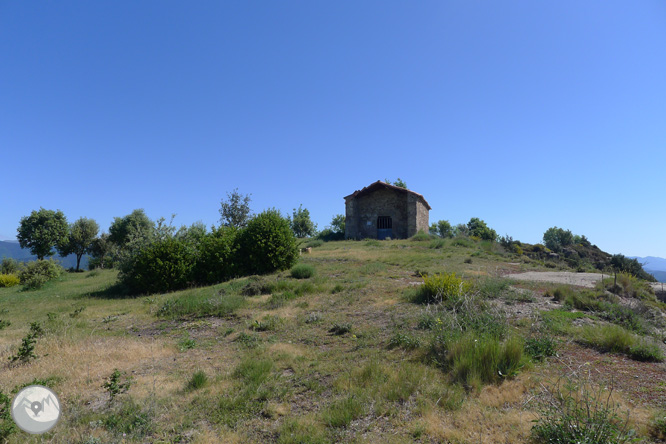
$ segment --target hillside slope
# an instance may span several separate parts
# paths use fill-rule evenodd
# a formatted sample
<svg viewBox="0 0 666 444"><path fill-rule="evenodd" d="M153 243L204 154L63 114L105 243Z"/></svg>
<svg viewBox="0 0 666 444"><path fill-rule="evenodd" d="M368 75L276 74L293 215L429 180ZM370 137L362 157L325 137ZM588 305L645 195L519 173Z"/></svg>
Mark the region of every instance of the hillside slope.
<svg viewBox="0 0 666 444"><path fill-rule="evenodd" d="M558 418L557 412L541 410L562 381L585 384L594 390L613 384L613 400L620 404L610 410L622 417L630 405L629 426L648 442L655 441L652 418L666 398L660 384L666 377L664 362L640 362L662 350L651 338L665 330L659 317L663 309L641 282L621 275L617 295L550 284L512 281L512 273L551 270L540 260L504 252L497 244L427 238L420 240L312 242L313 250L300 260L314 271L310 278L295 279L289 271L238 279L217 285L126 299L115 285L117 274L113 269L71 274L36 291L0 287L0 320L10 320L0 337L1 392L6 393L31 381L52 387L67 404L69 413L44 439L56 442L407 443L467 442L529 443L535 435L533 418ZM19 365L9 364L33 322L40 322L45 334L36 338L35 359ZM606 352L598 339L601 329L611 329L627 341ZM103 387L117 368L119 384L131 379L129 390L114 397ZM9 443L25 442L31 437L17 432L8 434ZM435 294L422 293L434 282Z"/></svg>

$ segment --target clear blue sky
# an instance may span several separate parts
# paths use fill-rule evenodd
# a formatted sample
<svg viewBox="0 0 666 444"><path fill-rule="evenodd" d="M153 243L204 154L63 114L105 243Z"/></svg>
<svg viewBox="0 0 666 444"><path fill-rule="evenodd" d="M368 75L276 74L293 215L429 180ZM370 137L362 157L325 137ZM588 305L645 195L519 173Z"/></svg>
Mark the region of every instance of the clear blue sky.
<svg viewBox="0 0 666 444"><path fill-rule="evenodd" d="M234 188L251 195L254 211L276 206L286 213L303 203L321 229L344 210L344 196L377 180L401 178L431 203L430 221L446 219L456 224L479 216L500 233L534 244L551 225L567 228L614 254L666 256L665 162L666 158L666 3L659 1L400 1L228 1L0 2L0 229L0 239L14 239L20 218L41 207L63 210L70 222L82 216L93 218L106 230L113 218L143 207L152 219L177 213L176 224L217 223L220 200Z"/></svg>

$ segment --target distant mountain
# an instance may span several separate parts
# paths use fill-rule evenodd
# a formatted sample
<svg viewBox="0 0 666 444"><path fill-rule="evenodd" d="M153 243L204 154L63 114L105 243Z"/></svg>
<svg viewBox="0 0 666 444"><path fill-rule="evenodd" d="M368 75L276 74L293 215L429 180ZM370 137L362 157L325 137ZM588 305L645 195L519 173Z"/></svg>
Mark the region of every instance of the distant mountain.
<svg viewBox="0 0 666 444"><path fill-rule="evenodd" d="M648 256L646 257L629 257L633 259L637 259L639 263L644 264L643 268L647 270L666 271L666 259L659 257Z"/></svg>
<svg viewBox="0 0 666 444"><path fill-rule="evenodd" d="M36 256L31 254L29 250L25 249L22 249L17 241L0 241L0 260L6 257L25 262L29 261L36 260ZM76 256L72 254L65 257L55 255L52 257L59 261L64 268L76 268ZM82 269L87 269L88 261L88 256L84 255L81 260L80 267Z"/></svg>
<svg viewBox="0 0 666 444"><path fill-rule="evenodd" d="M651 274L656 278L658 282L666 283L666 271L646 270L647 272Z"/></svg>

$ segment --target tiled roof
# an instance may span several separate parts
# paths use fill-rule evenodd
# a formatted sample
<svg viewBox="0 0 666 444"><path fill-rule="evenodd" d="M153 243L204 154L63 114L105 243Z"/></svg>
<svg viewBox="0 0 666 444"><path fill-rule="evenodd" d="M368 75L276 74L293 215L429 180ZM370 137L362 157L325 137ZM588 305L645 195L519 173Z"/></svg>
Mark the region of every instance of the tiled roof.
<svg viewBox="0 0 666 444"><path fill-rule="evenodd" d="M428 209L430 211L431 207L422 195L411 190L389 184L380 180L379 180L360 190L357 190L353 193L343 198L346 200L350 198L355 198L367 194L382 188L390 189L401 192L409 193L414 195L423 201Z"/></svg>

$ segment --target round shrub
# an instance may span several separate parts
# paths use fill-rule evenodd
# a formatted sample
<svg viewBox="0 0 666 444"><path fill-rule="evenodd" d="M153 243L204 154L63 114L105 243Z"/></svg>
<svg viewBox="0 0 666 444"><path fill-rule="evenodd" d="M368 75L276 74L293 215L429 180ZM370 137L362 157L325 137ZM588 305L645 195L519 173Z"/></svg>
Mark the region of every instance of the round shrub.
<svg viewBox="0 0 666 444"><path fill-rule="evenodd" d="M132 255L122 266L120 279L130 292L136 294L142 294L161 293L186 288L191 282L195 259L192 247L183 240L175 238L169 238L155 241Z"/></svg>
<svg viewBox="0 0 666 444"><path fill-rule="evenodd" d="M26 289L34 289L39 288L49 281L58 278L65 270L56 262L52 260L37 260L28 263L20 270L18 277Z"/></svg>
<svg viewBox="0 0 666 444"><path fill-rule="evenodd" d="M298 279L306 279L311 277L315 275L315 270L313 266L305 264L299 264L294 266L291 270L291 277Z"/></svg>
<svg viewBox="0 0 666 444"><path fill-rule="evenodd" d="M236 275L236 267L233 261L234 257L236 230L228 227L221 227L203 236L200 240L198 246L198 254L194 265L193 274L194 280L200 284L213 284L228 280Z"/></svg>
<svg viewBox="0 0 666 444"><path fill-rule="evenodd" d="M295 237L288 220L282 217L278 210L267 210L254 217L243 230L241 230L237 237L236 263L239 265L241 273L246 275L255 274L264 274L276 271L289 269L296 261L298 257L298 250Z"/></svg>
<svg viewBox="0 0 666 444"><path fill-rule="evenodd" d="M0 287L12 287L20 284L20 280L17 275L13 274L0 274Z"/></svg>

